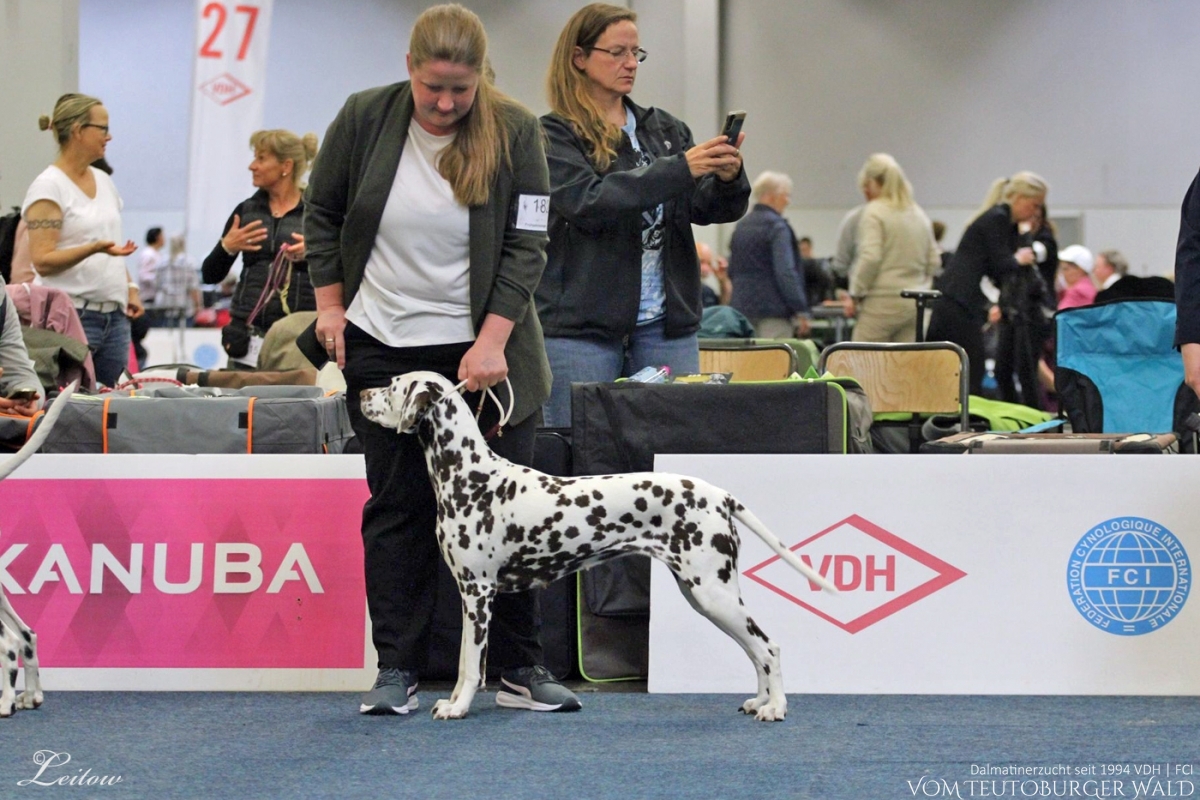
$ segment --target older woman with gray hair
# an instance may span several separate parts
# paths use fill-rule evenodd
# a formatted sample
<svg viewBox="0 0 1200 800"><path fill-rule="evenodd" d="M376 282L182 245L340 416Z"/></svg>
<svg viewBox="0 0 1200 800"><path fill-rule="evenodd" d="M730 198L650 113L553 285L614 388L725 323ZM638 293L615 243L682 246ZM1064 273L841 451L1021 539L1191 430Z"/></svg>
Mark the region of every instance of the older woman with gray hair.
<svg viewBox="0 0 1200 800"><path fill-rule="evenodd" d="M857 316L853 337L855 341L894 342L916 341L916 308L913 302L899 295L905 289L928 289L941 260L929 218L913 199L911 186L899 164L887 153L870 155L859 173L858 182L868 200L858 224L857 251L849 272L849 296L845 301L847 316Z"/></svg>
<svg viewBox="0 0 1200 800"><path fill-rule="evenodd" d="M752 183L752 209L737 225L731 240L729 274L734 287L730 304L749 319L757 336L764 338L790 338L808 333L809 310L803 274L800 269L797 237L783 213L790 202L793 184L786 174L765 170Z"/></svg>

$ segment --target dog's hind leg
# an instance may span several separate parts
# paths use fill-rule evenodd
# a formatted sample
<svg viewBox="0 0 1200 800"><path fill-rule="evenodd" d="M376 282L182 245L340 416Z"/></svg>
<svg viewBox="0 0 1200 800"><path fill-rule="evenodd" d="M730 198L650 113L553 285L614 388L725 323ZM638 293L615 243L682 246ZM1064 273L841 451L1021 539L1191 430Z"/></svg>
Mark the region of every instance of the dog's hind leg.
<svg viewBox="0 0 1200 800"><path fill-rule="evenodd" d="M486 672L487 643L492 604L496 591L494 585L479 583L466 583L459 581L459 588L463 601L463 634L460 647L460 669L457 683L451 698L436 701L431 714L438 719L459 719L466 716L477 690L482 686Z"/></svg>
<svg viewBox="0 0 1200 800"><path fill-rule="evenodd" d="M758 688L756 696L746 701L740 708L743 713L754 714L759 721L780 721L785 718L787 703L783 688L778 644L773 643L746 612L734 572L725 582L714 576L708 576L701 582L678 580L681 591L692 606L738 643L753 663L756 673Z"/></svg>
<svg viewBox="0 0 1200 800"><path fill-rule="evenodd" d="M4 644L5 675L4 679L10 688L14 688L17 668L16 655L24 662L25 687L21 694L15 697L15 704L17 709L33 709L39 707L43 701L37 652L37 636L19 617L4 594L0 591L0 626L4 627L11 636L11 642L6 640ZM10 652L14 653L11 663L7 664ZM0 712L5 703L0 700Z"/></svg>

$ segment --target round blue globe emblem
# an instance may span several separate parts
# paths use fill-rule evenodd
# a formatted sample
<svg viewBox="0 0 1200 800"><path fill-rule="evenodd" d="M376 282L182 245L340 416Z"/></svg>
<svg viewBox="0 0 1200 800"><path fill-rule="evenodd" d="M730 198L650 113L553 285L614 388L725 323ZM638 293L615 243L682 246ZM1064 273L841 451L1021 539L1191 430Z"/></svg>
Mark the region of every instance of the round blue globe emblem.
<svg viewBox="0 0 1200 800"><path fill-rule="evenodd" d="M1190 562L1182 543L1167 529L1154 521L1138 517L1117 517L1096 525L1081 538L1072 551L1067 570L1068 589L1076 608L1085 619L1099 629L1118 635L1140 635L1157 630L1175 618L1187 600L1191 577Z"/></svg>

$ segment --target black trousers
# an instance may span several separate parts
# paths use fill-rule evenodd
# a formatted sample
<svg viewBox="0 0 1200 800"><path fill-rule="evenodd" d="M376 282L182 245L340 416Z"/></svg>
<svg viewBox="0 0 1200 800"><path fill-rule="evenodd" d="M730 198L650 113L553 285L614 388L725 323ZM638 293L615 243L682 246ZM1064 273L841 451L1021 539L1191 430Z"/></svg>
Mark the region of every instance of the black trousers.
<svg viewBox="0 0 1200 800"><path fill-rule="evenodd" d="M1040 410L1040 385L1038 379L1038 363L1044 339L1025 322L1012 322L1005 320L999 324L998 331L999 335L994 373L996 378L999 399L1005 402L1019 403ZM1016 385L1016 381L1020 382L1020 391Z"/></svg>
<svg viewBox="0 0 1200 800"><path fill-rule="evenodd" d="M985 356L982 329L985 319L980 319L978 315L973 315L961 304L947 297L944 297L933 305L930 322L926 337L927 341L948 341L958 344L966 351L969 361L970 393L977 395L982 394L982 385L985 372Z"/></svg>
<svg viewBox="0 0 1200 800"><path fill-rule="evenodd" d="M414 370L434 370L456 383L459 362L472 343L404 348L390 348L349 323L345 331L347 402L350 418L364 452L370 497L363 509L362 530L367 601L379 667L421 671L427 663L431 627L437 595L437 576L441 555L436 539L436 504L421 445L415 435L402 435L367 420L360 411L360 390L387 385L395 376ZM488 651L488 662L503 668L540 665L543 657L538 635L539 619L536 592L498 594L493 604ZM538 419L536 413L489 442L494 452L518 464L531 466ZM490 399L480 420L481 430L491 429L499 415ZM475 410L480 394L467 394L468 405Z"/></svg>

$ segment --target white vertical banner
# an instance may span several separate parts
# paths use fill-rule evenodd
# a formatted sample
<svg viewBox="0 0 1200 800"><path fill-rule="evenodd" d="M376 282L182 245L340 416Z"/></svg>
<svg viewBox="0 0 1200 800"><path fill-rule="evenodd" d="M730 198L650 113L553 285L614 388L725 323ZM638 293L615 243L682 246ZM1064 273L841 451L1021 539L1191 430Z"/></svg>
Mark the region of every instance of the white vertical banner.
<svg viewBox="0 0 1200 800"><path fill-rule="evenodd" d="M197 0L190 136L186 227L189 253L201 257L209 252L220 236L225 223L236 204L254 192L247 167L252 157L248 142L251 134L262 127L269 34L273 0Z"/></svg>

